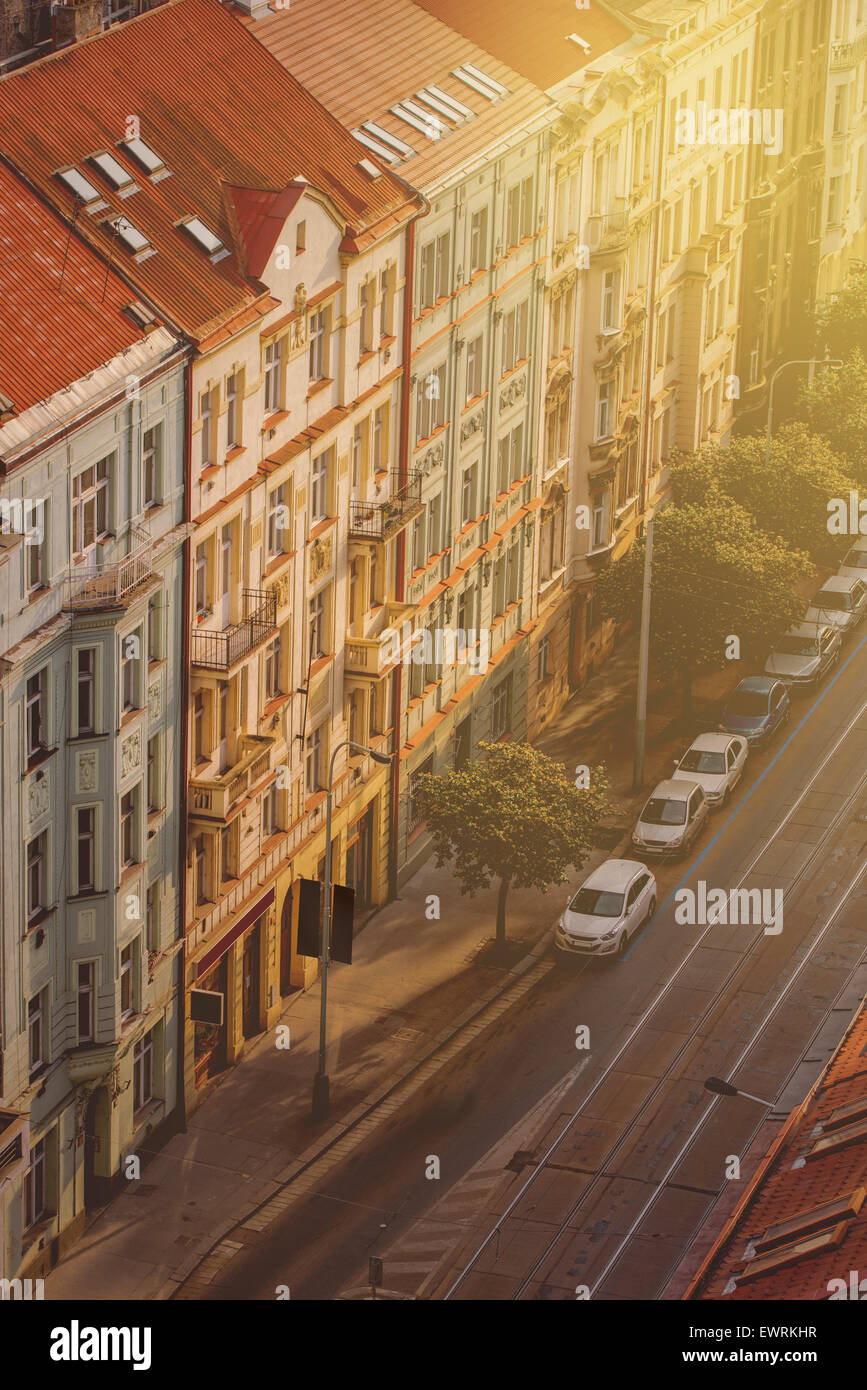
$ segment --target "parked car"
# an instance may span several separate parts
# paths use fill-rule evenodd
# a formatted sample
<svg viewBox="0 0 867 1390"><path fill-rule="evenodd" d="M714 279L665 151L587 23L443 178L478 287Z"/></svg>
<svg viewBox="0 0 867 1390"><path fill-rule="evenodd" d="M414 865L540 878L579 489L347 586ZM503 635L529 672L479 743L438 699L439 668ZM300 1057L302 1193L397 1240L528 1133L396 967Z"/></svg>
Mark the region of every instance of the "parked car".
<svg viewBox="0 0 867 1390"><path fill-rule="evenodd" d="M814 596L804 618L804 622L816 624L832 624L839 628L843 637L854 631L867 612L867 585L859 578L835 576L827 580Z"/></svg>
<svg viewBox="0 0 867 1390"><path fill-rule="evenodd" d="M838 568L838 576L856 578L867 580L867 536L861 536L852 545Z"/></svg>
<svg viewBox="0 0 867 1390"><path fill-rule="evenodd" d="M789 687L805 687L817 683L839 660L842 643L841 633L834 624L812 624L804 622L793 625L779 640L766 661L765 673L782 681Z"/></svg>
<svg viewBox="0 0 867 1390"><path fill-rule="evenodd" d="M587 954L597 955L620 954L631 937L650 920L656 908L656 881L654 875L644 864L632 860L608 859L591 873L566 907L554 932L554 947L564 955Z"/></svg>
<svg viewBox="0 0 867 1390"><path fill-rule="evenodd" d="M676 761L673 779L696 782L701 786L711 809L727 804L733 790L742 776L748 754L748 744L746 738L720 733L706 733L697 737L680 759Z"/></svg>
<svg viewBox="0 0 867 1390"><path fill-rule="evenodd" d="M729 697L722 714L721 729L727 733L744 735L751 748L765 743L777 729L790 719L790 699L784 683L767 675L743 679Z"/></svg>
<svg viewBox="0 0 867 1390"><path fill-rule="evenodd" d="M658 784L641 811L632 836L632 846L648 856L673 857L687 852L700 834L709 815L709 803L701 786L696 780L670 779Z"/></svg>

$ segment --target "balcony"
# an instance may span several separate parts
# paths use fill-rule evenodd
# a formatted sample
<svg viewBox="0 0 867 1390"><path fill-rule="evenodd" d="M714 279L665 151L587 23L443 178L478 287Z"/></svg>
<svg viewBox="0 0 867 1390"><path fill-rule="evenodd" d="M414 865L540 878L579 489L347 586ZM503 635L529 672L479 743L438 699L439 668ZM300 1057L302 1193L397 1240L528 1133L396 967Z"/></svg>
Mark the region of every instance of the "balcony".
<svg viewBox="0 0 867 1390"><path fill-rule="evenodd" d="M385 501L368 503L350 500L349 529L349 538L385 542L408 525L422 510L421 492L422 476L418 471L412 472L402 483L398 471L392 470L390 476L392 491L390 497Z"/></svg>
<svg viewBox="0 0 867 1390"><path fill-rule="evenodd" d="M0 1109L0 1182L5 1182L20 1173L29 1164L29 1117L26 1113Z"/></svg>
<svg viewBox="0 0 867 1390"><path fill-rule="evenodd" d="M624 209L605 214L596 214L589 216L587 220L585 240L592 250L597 252L619 250L626 245L629 223L628 212Z"/></svg>
<svg viewBox="0 0 867 1390"><path fill-rule="evenodd" d="M858 35L854 41L846 41L832 44L830 51L830 67L832 71L842 71L856 66L867 54L867 29Z"/></svg>
<svg viewBox="0 0 867 1390"><path fill-rule="evenodd" d="M122 606L130 593L151 576L153 544L151 537L143 530L130 525L128 553L119 560L110 564L85 563L71 568L64 580L63 608L74 611Z"/></svg>
<svg viewBox="0 0 867 1390"><path fill-rule="evenodd" d="M240 741L241 755L237 763L216 779L190 779L190 814L192 818L213 821L224 821L235 804L269 772L271 749L275 742L274 738L262 736L242 735Z"/></svg>
<svg viewBox="0 0 867 1390"><path fill-rule="evenodd" d="M389 601L385 606L384 625L380 633L369 637L354 637L346 634L344 668L346 676L361 676L374 681L393 667L401 657L403 640L409 636L409 631L403 632L403 622L409 622L416 609L415 605Z"/></svg>
<svg viewBox="0 0 867 1390"><path fill-rule="evenodd" d="M245 589L242 596L244 617L242 621L220 631L193 629L191 647L191 665L202 669L226 672L276 631L276 597L260 590Z"/></svg>

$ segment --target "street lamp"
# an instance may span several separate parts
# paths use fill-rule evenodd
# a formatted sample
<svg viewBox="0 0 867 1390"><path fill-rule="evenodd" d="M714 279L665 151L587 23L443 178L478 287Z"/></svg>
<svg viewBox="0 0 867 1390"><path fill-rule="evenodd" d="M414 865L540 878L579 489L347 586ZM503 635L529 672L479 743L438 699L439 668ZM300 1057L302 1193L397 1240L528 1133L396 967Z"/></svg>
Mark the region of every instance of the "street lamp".
<svg viewBox="0 0 867 1390"><path fill-rule="evenodd" d="M663 511L669 503L667 498L658 503L646 522L641 615L637 688L633 790L638 791L643 786L646 739L646 722L649 669L649 656L652 585L653 528L656 515Z"/></svg>
<svg viewBox="0 0 867 1390"><path fill-rule="evenodd" d="M826 358L820 359L812 358L810 359L794 359L781 364L772 375L769 385L768 407L766 433L765 464L767 468L770 463L774 385L779 374L788 367L796 365L808 365L811 369L817 366L842 366L842 360Z"/></svg>
<svg viewBox="0 0 867 1390"><path fill-rule="evenodd" d="M320 971L321 975L320 1026L318 1070L314 1078L312 1111L314 1119L327 1118L330 1112L330 1098L329 1079L326 1069L326 1037L327 975L329 959L331 908L332 852L332 817L334 765L337 755L343 748L351 747L382 765L390 765L390 756L350 740L345 740L335 747L330 758L327 789L325 872Z"/></svg>
<svg viewBox="0 0 867 1390"><path fill-rule="evenodd" d="M712 1076L705 1079L704 1088L715 1094L728 1097L739 1096L746 1098L769 1109L774 1108L775 1102L769 1102L739 1089L730 1083L718 1077Z"/></svg>

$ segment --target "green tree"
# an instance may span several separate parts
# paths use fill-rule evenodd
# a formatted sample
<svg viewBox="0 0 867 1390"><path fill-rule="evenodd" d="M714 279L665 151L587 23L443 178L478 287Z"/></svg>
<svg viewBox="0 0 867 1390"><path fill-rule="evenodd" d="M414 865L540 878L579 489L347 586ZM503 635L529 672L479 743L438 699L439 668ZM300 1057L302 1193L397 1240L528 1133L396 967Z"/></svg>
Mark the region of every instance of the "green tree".
<svg viewBox="0 0 867 1390"><path fill-rule="evenodd" d="M825 438L813 432L803 421L786 425L773 437L769 465L765 463L766 436L759 434L737 437L727 446L711 445L696 455L678 457L671 472L672 490L676 503L705 505L722 493L750 513L757 526L792 549L807 552L816 563L835 564L842 551L841 542L828 531L828 501L833 498L847 498L854 481Z"/></svg>
<svg viewBox="0 0 867 1390"><path fill-rule="evenodd" d="M439 868L451 860L463 894L472 895L499 879L495 938L500 949L506 944L506 904L509 887L546 889L566 881L567 866L581 867L592 847L594 830L609 809L606 799L608 781L603 767L589 769L588 786L581 788L568 779L561 765L527 743L479 744L483 757L440 776L424 774L414 790L414 800L431 834Z"/></svg>
<svg viewBox="0 0 867 1390"><path fill-rule="evenodd" d="M756 658L803 612L803 603L794 591L796 583L812 570L809 559L759 528L751 514L720 491L710 479L702 501L669 507L655 521L652 566L651 652L654 660L673 667L683 675L684 714L690 711L693 674L700 669L721 667L728 653L730 636L738 637L742 656ZM603 615L621 622L639 619L645 548L643 540L599 576L596 591Z"/></svg>
<svg viewBox="0 0 867 1390"><path fill-rule="evenodd" d="M832 295L818 306L814 316L816 348L820 356L827 347L830 357L846 358L856 350L867 353L867 266L859 264L851 270L844 289Z"/></svg>
<svg viewBox="0 0 867 1390"><path fill-rule="evenodd" d="M867 488L867 360L861 350L854 350L840 368L826 368L816 372L813 387L803 387L798 399L798 407L814 432L824 436L832 450L846 466L859 486Z"/></svg>

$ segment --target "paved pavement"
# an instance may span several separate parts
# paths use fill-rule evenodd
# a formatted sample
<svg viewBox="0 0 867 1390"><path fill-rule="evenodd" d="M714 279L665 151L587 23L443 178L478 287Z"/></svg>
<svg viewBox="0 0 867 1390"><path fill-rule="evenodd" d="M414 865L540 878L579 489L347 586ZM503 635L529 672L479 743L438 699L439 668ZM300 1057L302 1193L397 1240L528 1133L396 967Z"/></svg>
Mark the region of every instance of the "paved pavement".
<svg viewBox="0 0 867 1390"><path fill-rule="evenodd" d="M469 898L461 895L455 879L429 861L402 889L398 899L375 914L356 942L354 965L333 967L329 982L329 1069L332 1079L332 1121L314 1126L309 1111L318 1037L318 987L290 998L280 1019L291 1031L291 1049L277 1050L272 1032L254 1041L238 1065L219 1078L183 1133L177 1134L143 1165L142 1177L103 1209L45 1283L48 1299L166 1298L235 1224L279 1192L287 1180L417 1062L510 980L507 967L490 965L482 948L492 935L496 890ZM613 798L624 827L630 820L632 756L629 734L634 687L635 643L627 643L567 707L537 743L566 764L607 762ZM648 780L664 776L685 739L678 725L679 692L651 688L648 727ZM528 951L546 936L569 889L511 892L509 902L509 937ZM741 673L736 666L696 682L695 727L711 718L714 700L736 683ZM431 893L440 897L440 919L428 920L424 908ZM606 857L600 850L589 865Z"/></svg>

